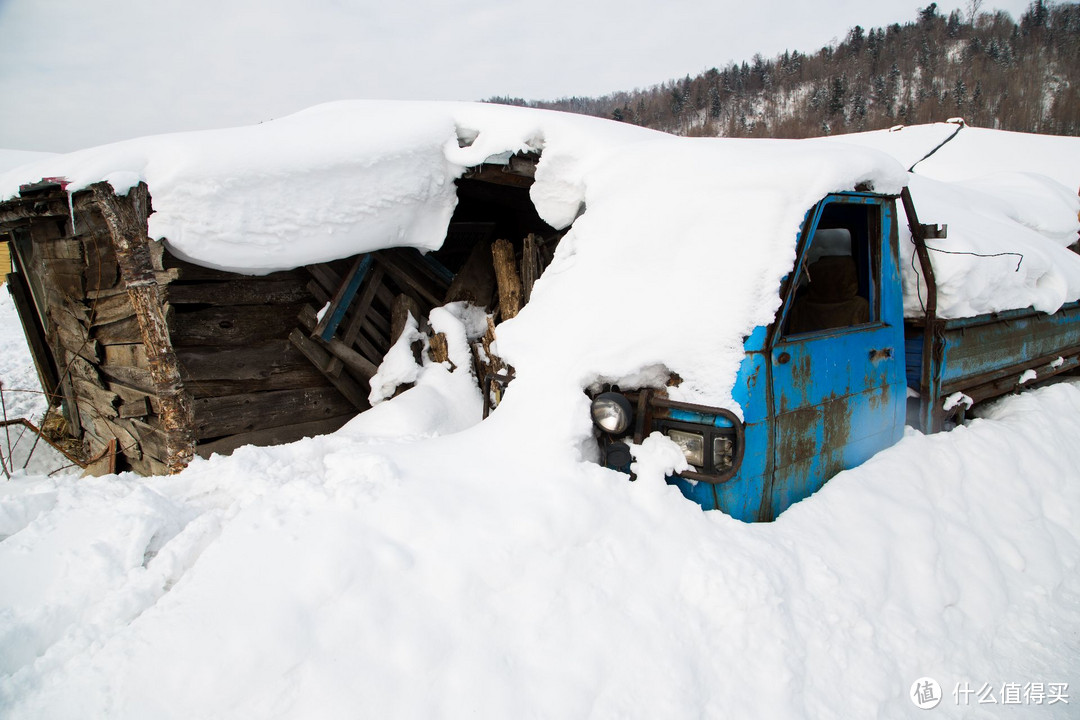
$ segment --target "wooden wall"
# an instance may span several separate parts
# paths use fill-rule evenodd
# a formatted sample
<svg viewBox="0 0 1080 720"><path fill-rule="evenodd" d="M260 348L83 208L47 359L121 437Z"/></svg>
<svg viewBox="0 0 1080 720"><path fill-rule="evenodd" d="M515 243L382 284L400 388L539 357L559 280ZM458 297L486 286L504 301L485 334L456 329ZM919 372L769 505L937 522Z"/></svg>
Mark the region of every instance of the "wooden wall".
<svg viewBox="0 0 1080 720"><path fill-rule="evenodd" d="M197 454L227 453L244 444L275 444L335 430L358 412L289 341L300 309L314 302L306 286L311 278L303 269L254 278L202 268L172 257L160 242L150 242L150 259L182 382L192 408ZM46 339L60 378L59 391L72 435L81 438L88 458L105 452L113 438L117 441L120 469L131 469L145 475L165 473L167 456L158 390L152 377L139 321L121 274L105 220L96 204L76 194L74 235L69 214L55 214L67 205L66 194L54 192L28 209L20 205L18 212L0 205L0 219L16 245L33 300L24 304L41 317Z"/></svg>

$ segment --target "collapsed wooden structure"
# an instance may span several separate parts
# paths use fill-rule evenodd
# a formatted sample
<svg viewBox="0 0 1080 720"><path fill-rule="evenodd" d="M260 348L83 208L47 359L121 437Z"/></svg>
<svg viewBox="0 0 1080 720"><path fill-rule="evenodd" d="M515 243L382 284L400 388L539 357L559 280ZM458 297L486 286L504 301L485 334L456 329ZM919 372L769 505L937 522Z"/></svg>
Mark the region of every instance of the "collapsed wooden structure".
<svg viewBox="0 0 1080 720"><path fill-rule="evenodd" d="M62 180L50 179L22 187L20 196L0 203L0 236L12 250L10 285L45 392L59 403L70 435L81 440L86 458L107 458L107 469L130 469L145 475L177 472L196 455L227 453L244 444L277 444L334 431L368 406L369 381L411 314L418 319L445 302L464 300L489 308L495 317L515 314L549 260L560 234L540 220L527 194L539 156L529 153L476 166L457 181L459 202L442 249L426 256L412 249L393 248L262 276L249 276L201 267L172 256L164 243L147 238L147 217L153 212L150 192L141 184L122 197L102 182L68 196ZM430 346L436 361L441 347L436 336Z"/></svg>

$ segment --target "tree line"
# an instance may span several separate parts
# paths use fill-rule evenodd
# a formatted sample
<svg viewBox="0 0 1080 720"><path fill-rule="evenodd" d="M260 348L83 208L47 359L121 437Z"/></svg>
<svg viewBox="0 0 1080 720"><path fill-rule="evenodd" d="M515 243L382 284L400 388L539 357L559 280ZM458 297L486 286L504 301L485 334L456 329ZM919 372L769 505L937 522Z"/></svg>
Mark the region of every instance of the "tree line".
<svg viewBox="0 0 1080 720"><path fill-rule="evenodd" d="M856 24L841 43L808 54L789 50L769 60L756 53L752 59L650 87L593 98L573 97L550 101L528 101L518 98L494 97L489 102L547 108L609 118L682 135L703 136L803 138L938 121L962 116L969 125L1045 134L1080 135L1080 3L1061 3L1033 0L1017 22L1005 11L981 12L982 0L968 0L965 12L940 13L935 2L920 10L914 21L866 30Z"/></svg>

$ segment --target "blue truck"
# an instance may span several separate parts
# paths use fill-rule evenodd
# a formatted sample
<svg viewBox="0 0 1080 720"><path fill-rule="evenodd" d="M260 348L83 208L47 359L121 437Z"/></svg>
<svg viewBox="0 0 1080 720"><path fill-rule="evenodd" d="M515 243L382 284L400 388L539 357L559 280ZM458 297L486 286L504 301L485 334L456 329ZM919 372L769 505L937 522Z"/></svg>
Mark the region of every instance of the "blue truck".
<svg viewBox="0 0 1080 720"><path fill-rule="evenodd" d="M920 222L907 188L899 196L862 192L831 193L808 212L800 232L796 264L780 287L782 305L771 325L758 327L743 341L745 353L732 394L744 412L741 419L727 409L673 401L662 391L646 389L625 393L614 387L593 397L592 410L604 466L630 472L630 445L658 430L681 447L691 468L667 479L692 501L744 521L771 521L791 505L812 494L837 473L860 464L901 439L906 423L933 433L961 420L969 405L1015 391L1023 385L1076 369L1080 361L1080 303L1071 302L1052 315L1027 309L956 319L937 317L937 289L925 240L945 238L946 228ZM901 279L900 226L908 222L925 286L921 290L922 316L905 318Z"/></svg>

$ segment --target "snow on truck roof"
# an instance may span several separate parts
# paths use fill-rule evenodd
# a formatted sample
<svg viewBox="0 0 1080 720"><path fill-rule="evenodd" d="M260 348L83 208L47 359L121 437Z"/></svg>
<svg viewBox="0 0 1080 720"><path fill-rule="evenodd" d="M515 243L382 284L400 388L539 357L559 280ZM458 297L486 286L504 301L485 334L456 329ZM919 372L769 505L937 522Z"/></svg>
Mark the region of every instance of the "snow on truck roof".
<svg viewBox="0 0 1080 720"><path fill-rule="evenodd" d="M680 138L626 124L575 115L485 104L351 101L328 104L251 127L147 137L48 158L0 175L0 198L16 196L20 185L47 177L66 177L71 192L105 179L119 192L145 180L154 200L148 230L183 258L215 268L259 274L398 245L434 250L442 243L457 200L454 179L498 153L541 152L530 196L541 218L557 229L573 225L521 316L500 325L499 350L524 375L531 362L548 373L584 383L601 373L614 379L657 365L681 372L698 397L726 406L731 378L741 359L741 337L770 322L779 304L778 286L794 260L796 236L807 210L828 193L870 184L878 192L895 193L909 181L923 222L949 223L948 248L987 255L1015 251L1024 259L934 253L941 316L960 316L1030 305L1049 311L1080 295L1080 263L1064 246L1076 239L1078 201L1073 191L1046 177L1017 173L947 182L905 173L907 159L925 154L957 126L912 128L896 133L798 141ZM910 314L919 313L915 264L904 262ZM729 378L720 386L692 372L697 365ZM1002 134L965 128L981 144L993 145ZM694 308L715 307L707 334ZM1059 138L1040 138L1037 142L1055 148Z"/></svg>

